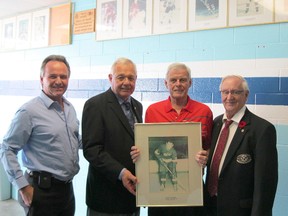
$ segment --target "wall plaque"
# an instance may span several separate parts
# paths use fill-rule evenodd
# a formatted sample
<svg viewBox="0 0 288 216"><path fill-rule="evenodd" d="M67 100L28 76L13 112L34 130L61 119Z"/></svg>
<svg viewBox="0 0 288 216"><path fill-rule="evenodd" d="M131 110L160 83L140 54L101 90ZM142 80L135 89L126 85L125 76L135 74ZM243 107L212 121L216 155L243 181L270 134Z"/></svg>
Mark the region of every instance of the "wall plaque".
<svg viewBox="0 0 288 216"><path fill-rule="evenodd" d="M81 34L86 33L95 32L95 9L90 9L92 10L88 10L77 12L75 13L74 18L74 24L73 33L76 34Z"/></svg>

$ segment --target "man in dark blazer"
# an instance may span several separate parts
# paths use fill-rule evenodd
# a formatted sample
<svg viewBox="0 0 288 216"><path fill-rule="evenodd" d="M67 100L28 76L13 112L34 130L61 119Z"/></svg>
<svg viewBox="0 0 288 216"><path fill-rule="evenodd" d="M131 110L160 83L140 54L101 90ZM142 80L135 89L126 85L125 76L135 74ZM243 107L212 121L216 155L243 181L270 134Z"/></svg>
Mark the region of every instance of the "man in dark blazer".
<svg viewBox="0 0 288 216"><path fill-rule="evenodd" d="M86 193L87 215L89 216L119 214L133 216L139 215L139 208L136 208L135 191L137 180L135 176L135 167L130 157L130 152L131 148L134 144L134 123L138 122L142 122L142 104L130 96L134 92L137 76L136 65L130 59L122 58L116 60L112 67L109 76L109 80L111 84L111 88L105 92L91 98L86 102L83 110L82 125L82 137L84 157L88 160L89 164Z"/></svg>
<svg viewBox="0 0 288 216"><path fill-rule="evenodd" d="M272 216L272 209L278 181L278 164L276 144L276 131L274 126L269 122L251 113L245 105L249 94L249 88L245 79L240 76L232 75L223 78L220 87L222 102L225 109L225 113L215 118L212 136L212 142L207 164L207 172L205 186L206 189L205 204L207 208L207 215L212 216ZM233 120L229 128L229 135L220 163L219 170L217 170L218 178L218 184L215 189L212 185L212 176L216 154L216 149L218 146L218 138L225 121Z"/></svg>

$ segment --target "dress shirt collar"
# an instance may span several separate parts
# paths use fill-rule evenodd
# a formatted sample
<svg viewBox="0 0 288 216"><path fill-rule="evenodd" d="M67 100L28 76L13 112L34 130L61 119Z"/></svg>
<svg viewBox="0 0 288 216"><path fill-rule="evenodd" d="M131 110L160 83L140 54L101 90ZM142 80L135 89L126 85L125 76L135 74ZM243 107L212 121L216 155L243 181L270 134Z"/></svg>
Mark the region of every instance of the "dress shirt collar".
<svg viewBox="0 0 288 216"><path fill-rule="evenodd" d="M116 97L120 105L121 105L125 102L129 102L131 105L131 97L130 95L126 101L121 98L117 95L115 94Z"/></svg>
<svg viewBox="0 0 288 216"><path fill-rule="evenodd" d="M232 118L231 120L236 123L239 124L240 121L244 115L245 114L246 106L243 106ZM227 116L226 113L224 113L222 121L223 123L227 120Z"/></svg>
<svg viewBox="0 0 288 216"><path fill-rule="evenodd" d="M56 104L61 105L56 101L54 101L50 98L42 91L41 92L40 97L47 108L49 108L54 104ZM63 103L66 103L64 104L70 105L70 102L65 99L67 98L62 97L63 101Z"/></svg>

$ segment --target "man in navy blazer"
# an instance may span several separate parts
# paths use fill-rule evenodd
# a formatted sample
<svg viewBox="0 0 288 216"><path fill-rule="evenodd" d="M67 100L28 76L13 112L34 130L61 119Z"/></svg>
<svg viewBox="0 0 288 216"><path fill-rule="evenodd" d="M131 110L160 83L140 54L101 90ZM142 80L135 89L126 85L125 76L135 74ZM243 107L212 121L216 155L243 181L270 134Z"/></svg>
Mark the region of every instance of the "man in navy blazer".
<svg viewBox="0 0 288 216"><path fill-rule="evenodd" d="M222 102L226 112L214 119L214 126L212 134L212 142L207 164L207 172L205 186L206 190L205 199L205 204L207 208L207 215L212 216L272 216L272 211L278 180L278 164L276 144L276 131L274 126L269 122L251 113L245 105L249 94L249 88L247 82L242 76L230 75L223 78L220 87ZM216 194L211 190L213 161L218 143L218 138L225 121L233 120L230 126L230 130L227 142L220 163L218 174L218 185L216 185Z"/></svg>
<svg viewBox="0 0 288 216"><path fill-rule="evenodd" d="M134 123L138 122L142 122L142 104L135 99L130 95L134 92L137 76L136 65L130 60L125 58L121 58L116 60L112 67L109 76L109 80L111 84L111 88L105 92L91 98L86 102L83 110L82 125L82 132L83 152L85 157L89 163L86 192L87 216L106 215L127 215L135 216L139 215L140 210L136 206L135 191L137 180L135 176L135 167L130 157L130 152L131 148L134 144Z"/></svg>

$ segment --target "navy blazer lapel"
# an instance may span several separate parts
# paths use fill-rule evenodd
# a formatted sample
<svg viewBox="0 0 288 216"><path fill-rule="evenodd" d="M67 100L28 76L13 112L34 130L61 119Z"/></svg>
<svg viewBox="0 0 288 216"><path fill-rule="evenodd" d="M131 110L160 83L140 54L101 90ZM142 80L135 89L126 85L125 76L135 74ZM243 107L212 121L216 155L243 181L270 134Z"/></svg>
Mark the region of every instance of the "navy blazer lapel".
<svg viewBox="0 0 288 216"><path fill-rule="evenodd" d="M245 121L247 125L242 129L238 127L232 140L229 148L224 161L222 168L221 173L225 170L225 168L230 162L234 157L239 146L240 146L243 139L245 135L249 130L250 120L250 111L246 108L245 114L244 115L241 120L241 121Z"/></svg>
<svg viewBox="0 0 288 216"><path fill-rule="evenodd" d="M116 115L121 123L131 136L134 137L134 133L130 125L128 120L125 115L117 99L117 98L111 89L111 88L107 91L108 97L108 102L110 107Z"/></svg>

